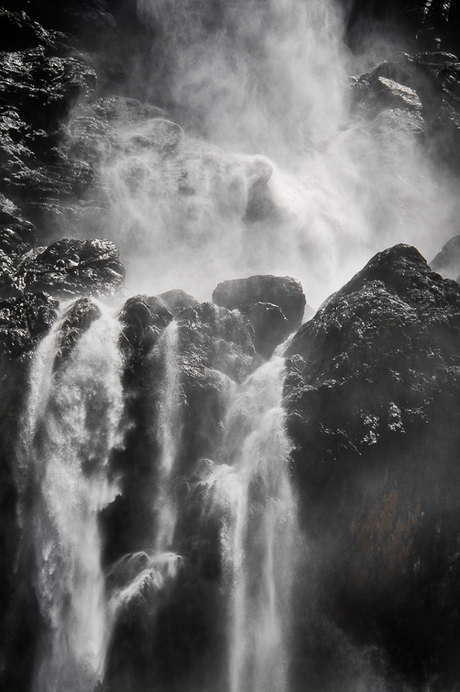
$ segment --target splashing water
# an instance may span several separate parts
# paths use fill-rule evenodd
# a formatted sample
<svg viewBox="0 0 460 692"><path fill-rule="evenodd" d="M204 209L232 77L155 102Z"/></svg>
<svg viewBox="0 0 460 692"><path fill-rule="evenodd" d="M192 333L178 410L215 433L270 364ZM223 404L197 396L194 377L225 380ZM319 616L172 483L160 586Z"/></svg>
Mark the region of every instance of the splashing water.
<svg viewBox="0 0 460 692"><path fill-rule="evenodd" d="M121 444L123 404L121 378L122 361L117 347L121 325L104 305L99 305L101 315L80 338L67 362L53 375L53 366L58 344L60 321L39 345L32 364L28 403L22 423L21 444L21 474L28 477L32 487L33 503L29 509L29 533L34 543L36 559L35 587L42 615L47 622L47 632L41 644L41 656L38 662L33 685L33 692L90 692L102 675L111 624L104 591L104 579L100 561L101 541L98 524L98 514L118 493L117 483L109 474L110 451Z"/></svg>
<svg viewBox="0 0 460 692"><path fill-rule="evenodd" d="M297 533L295 500L289 477L287 463L290 447L284 427L284 414L282 408L282 390L284 378L284 360L277 357L264 365L237 390L227 416L225 438L221 454L221 464L216 466L206 482L211 493L214 508L223 518L221 537L223 554L230 591L229 674L229 692L283 692L288 689L288 646L292 583L294 577Z"/></svg>

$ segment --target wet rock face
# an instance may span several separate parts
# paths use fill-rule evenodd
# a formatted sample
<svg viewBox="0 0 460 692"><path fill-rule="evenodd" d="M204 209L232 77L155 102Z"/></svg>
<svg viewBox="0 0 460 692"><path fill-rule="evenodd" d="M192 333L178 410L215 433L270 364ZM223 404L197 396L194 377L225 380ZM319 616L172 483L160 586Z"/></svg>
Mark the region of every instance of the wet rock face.
<svg viewBox="0 0 460 692"><path fill-rule="evenodd" d="M19 204L28 217L41 224L55 223L55 213L74 200L91 181L92 173L89 167L81 162L70 159L59 145L59 129L76 101L87 97L96 84L96 77L94 71L76 58L59 56L57 47L50 56L50 46L39 45L28 49L0 53L0 131L1 135L0 152L1 165L0 180L0 190Z"/></svg>
<svg viewBox="0 0 460 692"><path fill-rule="evenodd" d="M456 451L460 442L455 421L460 401L460 385L456 374L460 365L460 286L432 271L415 248L399 245L377 255L351 281L329 299L312 320L298 331L287 351L290 372L286 382L287 425L295 447L293 460L300 487L303 520L317 543L317 568L322 587L322 607L337 623L360 641L374 641L388 652L393 664L413 681L422 680L429 660L430 675L444 674L457 663L448 653L450 638L460 639L460 620L451 606L456 600L456 584L460 576L457 565L457 537L460 533L459 512L460 475ZM425 619L423 632L414 625L422 612Z"/></svg>
<svg viewBox="0 0 460 692"><path fill-rule="evenodd" d="M454 54L437 51L411 54L401 54L393 59L378 65L369 72L358 77L352 78L351 89L352 100L357 110L367 118L373 119L374 125L378 128L382 126L382 117L393 131L399 129L418 138L419 143L425 146L427 152L436 163L448 164L458 173L458 159L460 151L460 113L457 96L460 92L460 62Z"/></svg>
<svg viewBox="0 0 460 692"><path fill-rule="evenodd" d="M110 241L97 239L83 241L72 239L63 239L52 244L46 248L31 249L23 254L8 254L0 252L0 261L3 261L3 273L0 288L4 296L19 295L24 291L34 293L44 291L59 298L68 298L84 294L105 296L112 295L122 286L124 279L124 269L119 260L117 247Z"/></svg>
<svg viewBox="0 0 460 692"><path fill-rule="evenodd" d="M80 241L73 239L64 239L54 243L23 261L19 271L19 281L24 284L25 290L34 291L47 289L51 294L61 297L83 294L90 294L109 295L115 293L122 285L124 278L124 269L119 260L118 250L112 241L96 239Z"/></svg>
<svg viewBox="0 0 460 692"><path fill-rule="evenodd" d="M299 282L289 277L277 277L270 275L259 275L243 279L230 280L220 283L213 292L213 302L230 310L238 309L243 312L257 302L272 303L280 308L288 320L292 330L298 328L301 323L306 301L302 288Z"/></svg>
<svg viewBox="0 0 460 692"><path fill-rule="evenodd" d="M194 679L199 687L204 687L222 661L222 602L220 594L220 564L217 527L204 527L202 519L203 497L189 491L197 482L196 469L203 459L213 458L221 441L230 378L242 380L254 369L256 362L252 327L243 315L209 303L195 304L178 311L173 326L171 313L164 307L164 295L158 298L139 296L127 301L119 316L125 325L121 339L128 341L125 382L127 414L131 423L125 441L125 449L116 454L114 466L122 475L122 492L104 512L103 523L106 534L106 561L112 563L128 553L130 562L145 558L135 552L153 543L156 533L155 488L159 488L163 450L161 415L173 416L168 422L174 432L174 493L178 517L174 541L184 562L176 579L162 589L159 597L155 568L151 569L135 594L120 610L108 655L106 681L110 689L121 690L126 679L140 690L155 689L159 682L168 689ZM183 295L178 292L166 296L171 309ZM211 664L203 666L203 656L211 657Z"/></svg>
<svg viewBox="0 0 460 692"><path fill-rule="evenodd" d="M57 316L58 302L45 293L25 293L20 296L0 300L0 354L12 360L30 355L33 349L48 331Z"/></svg>
<svg viewBox="0 0 460 692"><path fill-rule="evenodd" d="M55 370L61 366L69 357L82 334L87 331L93 322L100 318L101 313L99 308L87 298L79 298L71 307L68 311L63 320L58 335L58 349L55 360L54 367Z"/></svg>
<svg viewBox="0 0 460 692"><path fill-rule="evenodd" d="M200 302L193 297L181 290L174 289L163 293L158 296L158 297L171 312L175 315L179 314L181 310L191 307L197 306Z"/></svg>
<svg viewBox="0 0 460 692"><path fill-rule="evenodd" d="M270 275L260 275L242 279L225 281L219 284L214 291L212 296L213 302L230 310L237 309L246 316L254 327L256 338L256 350L265 357L270 357L277 345L283 342L289 334L300 326L304 312L306 301L302 288L299 282L289 277L277 277Z"/></svg>
<svg viewBox="0 0 460 692"><path fill-rule="evenodd" d="M277 346L284 342L292 331L288 320L282 311L280 307L271 303L257 302L249 307L244 313L253 327L255 338L254 344L257 352L267 359L271 357Z"/></svg>

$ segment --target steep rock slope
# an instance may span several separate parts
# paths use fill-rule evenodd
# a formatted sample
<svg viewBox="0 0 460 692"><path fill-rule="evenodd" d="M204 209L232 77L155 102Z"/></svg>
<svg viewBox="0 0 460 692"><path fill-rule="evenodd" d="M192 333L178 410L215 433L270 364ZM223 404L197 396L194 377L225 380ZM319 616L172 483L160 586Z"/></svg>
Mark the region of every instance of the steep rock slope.
<svg viewBox="0 0 460 692"><path fill-rule="evenodd" d="M300 489L301 515L308 534L315 538L313 550L320 608L359 642L381 645L392 663L410 682L437 681L434 689L449 689L459 675L457 650L460 643L460 621L458 615L460 508L459 431L460 391L460 286L432 272L416 249L401 244L376 255L348 284L326 301L315 317L300 329L287 350L291 371L286 383L288 427L295 446L293 462Z"/></svg>

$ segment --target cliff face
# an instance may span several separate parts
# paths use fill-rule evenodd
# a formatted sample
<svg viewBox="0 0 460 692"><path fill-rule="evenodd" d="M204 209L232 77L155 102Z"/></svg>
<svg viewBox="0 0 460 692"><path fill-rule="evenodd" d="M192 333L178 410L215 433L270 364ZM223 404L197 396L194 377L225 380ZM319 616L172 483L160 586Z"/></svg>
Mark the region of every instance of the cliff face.
<svg viewBox="0 0 460 692"><path fill-rule="evenodd" d="M321 607L332 619L361 642L373 642L386 650L392 663L412 680L438 679L439 689L447 689L458 677L456 649L460 632L457 610L459 516L458 419L460 389L458 379L459 356L460 296L458 284L434 274L414 247L396 246L377 255L347 284L327 301L315 316L298 331L286 352L291 366L285 389L289 431L294 443L293 464L300 489L301 515L308 534L314 538Z"/></svg>

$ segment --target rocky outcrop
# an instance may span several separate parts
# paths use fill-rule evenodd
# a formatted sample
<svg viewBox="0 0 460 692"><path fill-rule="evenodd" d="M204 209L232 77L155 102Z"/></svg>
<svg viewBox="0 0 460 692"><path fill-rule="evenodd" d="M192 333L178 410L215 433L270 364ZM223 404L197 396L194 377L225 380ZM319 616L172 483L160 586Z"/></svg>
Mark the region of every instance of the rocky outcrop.
<svg viewBox="0 0 460 692"><path fill-rule="evenodd" d="M20 265L17 280L20 287L24 286L25 290L33 292L45 289L53 295L63 298L81 294L110 295L116 292L124 282L124 269L119 260L118 251L113 242L99 239L87 240L63 239L35 252L24 258Z"/></svg>
<svg viewBox="0 0 460 692"><path fill-rule="evenodd" d="M82 334L87 331L93 322L101 317L101 313L99 308L87 298L79 298L70 308L61 323L57 338L57 350L54 365L55 370L59 368L69 357Z"/></svg>
<svg viewBox="0 0 460 692"><path fill-rule="evenodd" d="M1 354L12 360L25 357L30 354L50 328L57 315L58 302L45 293L38 292L34 294L28 292L16 297L0 299L0 344Z"/></svg>
<svg viewBox="0 0 460 692"><path fill-rule="evenodd" d="M119 260L117 247L110 241L97 239L89 240L62 239L45 248L31 249L24 253L5 253L0 250L0 257L2 273L0 287L1 294L6 297L20 295L24 292L35 293L44 291L58 298L68 298L84 294L104 296L112 295L121 288L124 280L124 269ZM16 241L18 248L25 248L17 233L8 235L10 241Z"/></svg>
<svg viewBox="0 0 460 692"><path fill-rule="evenodd" d="M460 638L460 621L455 608L459 573L457 538L460 532L457 413L460 405L460 388L457 374L460 361L460 287L432 271L415 248L399 245L377 255L351 281L329 299L312 320L299 329L287 351L291 370L286 382L288 428L294 444L293 461L300 489L303 522L318 546L313 550L324 612L360 642L368 641L384 648L395 668L414 684L430 678L439 680L435 689L449 689L450 675L459 675L449 642ZM423 629L415 624L423 617Z"/></svg>
<svg viewBox="0 0 460 692"><path fill-rule="evenodd" d="M383 112L404 113L405 127L416 135L422 136L431 156L438 161L448 162L456 169L460 147L460 111L458 105L458 95L460 87L460 64L456 55L440 52L426 52L428 53L402 54L390 61L382 63L373 68L370 72L353 79L352 84L353 99L358 107L369 116L374 117Z"/></svg>
<svg viewBox="0 0 460 692"><path fill-rule="evenodd" d="M299 282L289 277L277 277L270 275L260 275L242 279L231 280L220 283L213 292L213 302L230 310L238 310L248 317L255 330L256 344L257 351L265 357L270 357L276 347L286 339L288 335L300 326L304 312L306 301L302 288Z"/></svg>

